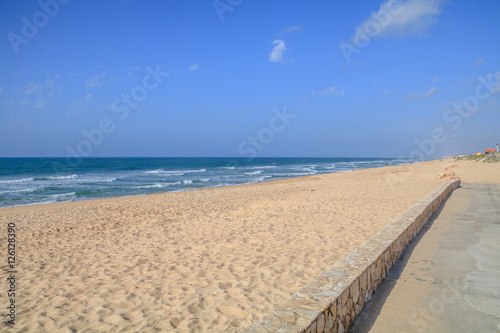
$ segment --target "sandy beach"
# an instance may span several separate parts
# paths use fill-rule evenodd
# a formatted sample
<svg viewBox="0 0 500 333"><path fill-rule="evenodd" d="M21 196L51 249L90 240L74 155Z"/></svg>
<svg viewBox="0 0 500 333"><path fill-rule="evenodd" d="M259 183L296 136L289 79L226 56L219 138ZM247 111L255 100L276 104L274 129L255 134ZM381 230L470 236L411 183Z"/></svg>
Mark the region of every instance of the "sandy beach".
<svg viewBox="0 0 500 333"><path fill-rule="evenodd" d="M17 315L14 329L2 323L2 331L35 332L192 332L236 332L255 321L286 300L314 277L356 248L412 205L433 191L441 183L453 177L459 177L464 182L500 182L500 163L494 164L448 159L405 165L305 177L250 185L141 196L0 209L0 219L5 234L9 222L16 224L17 282L16 298ZM1 267L6 270L6 258L2 255Z"/></svg>

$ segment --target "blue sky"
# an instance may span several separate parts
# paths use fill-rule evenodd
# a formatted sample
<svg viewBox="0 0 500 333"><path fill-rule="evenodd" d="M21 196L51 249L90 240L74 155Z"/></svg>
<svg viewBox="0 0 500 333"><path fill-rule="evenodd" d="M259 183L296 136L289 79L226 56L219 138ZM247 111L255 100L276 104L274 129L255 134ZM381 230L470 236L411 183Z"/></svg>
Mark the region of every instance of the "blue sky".
<svg viewBox="0 0 500 333"><path fill-rule="evenodd" d="M290 0L274 1L225 0L209 1L87 1L69 0L9 1L0 2L0 156L62 156L75 155L83 157L124 156L211 156L390 157L434 158L449 155L475 153L500 142L500 19L500 1L467 1L463 0L347 1L320 0L312 2Z"/></svg>

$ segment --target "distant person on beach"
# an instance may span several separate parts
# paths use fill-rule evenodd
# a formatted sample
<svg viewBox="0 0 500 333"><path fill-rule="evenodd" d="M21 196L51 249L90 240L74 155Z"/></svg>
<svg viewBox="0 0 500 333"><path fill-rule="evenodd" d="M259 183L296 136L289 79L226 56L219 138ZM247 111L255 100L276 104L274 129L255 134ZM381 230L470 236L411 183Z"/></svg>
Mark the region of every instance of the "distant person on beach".
<svg viewBox="0 0 500 333"><path fill-rule="evenodd" d="M386 163L386 168L388 165L388 163Z"/></svg>

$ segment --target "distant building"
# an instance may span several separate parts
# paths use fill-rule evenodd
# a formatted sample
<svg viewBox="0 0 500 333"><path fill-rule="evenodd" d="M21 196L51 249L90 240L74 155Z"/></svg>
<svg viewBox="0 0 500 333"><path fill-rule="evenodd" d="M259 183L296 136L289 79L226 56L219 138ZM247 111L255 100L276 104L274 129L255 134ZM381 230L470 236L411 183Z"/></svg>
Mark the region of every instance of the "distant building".
<svg viewBox="0 0 500 333"><path fill-rule="evenodd" d="M492 149L485 149L485 154L492 153L494 153L498 151L494 148L490 148Z"/></svg>

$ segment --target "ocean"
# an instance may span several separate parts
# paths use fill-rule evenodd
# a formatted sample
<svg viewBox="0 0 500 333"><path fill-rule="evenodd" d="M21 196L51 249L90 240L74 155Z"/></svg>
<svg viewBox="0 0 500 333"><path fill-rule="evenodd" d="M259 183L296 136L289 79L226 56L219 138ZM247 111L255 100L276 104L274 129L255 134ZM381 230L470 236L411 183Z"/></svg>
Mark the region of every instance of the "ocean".
<svg viewBox="0 0 500 333"><path fill-rule="evenodd" d="M356 158L168 158L89 158L76 161L68 161L63 158L0 158L0 207L9 207L95 199L189 190L246 184L319 174L341 172L385 166L386 164L397 165L415 162L408 159Z"/></svg>

